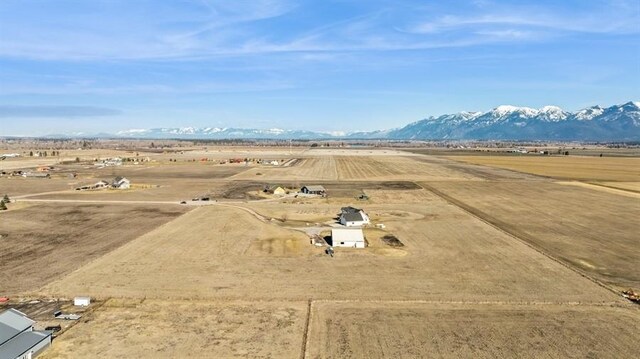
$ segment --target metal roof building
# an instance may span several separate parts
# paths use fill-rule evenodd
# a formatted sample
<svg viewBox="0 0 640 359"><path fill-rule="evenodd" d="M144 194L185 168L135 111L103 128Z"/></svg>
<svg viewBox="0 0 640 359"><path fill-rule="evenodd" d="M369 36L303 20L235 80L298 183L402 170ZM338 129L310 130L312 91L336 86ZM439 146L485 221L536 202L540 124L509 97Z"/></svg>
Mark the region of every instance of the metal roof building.
<svg viewBox="0 0 640 359"><path fill-rule="evenodd" d="M24 313L14 309L8 309L0 314L0 358L5 359L29 359L35 357L48 347L51 343L51 333L47 331L34 331L32 326L36 323L27 317Z"/></svg>

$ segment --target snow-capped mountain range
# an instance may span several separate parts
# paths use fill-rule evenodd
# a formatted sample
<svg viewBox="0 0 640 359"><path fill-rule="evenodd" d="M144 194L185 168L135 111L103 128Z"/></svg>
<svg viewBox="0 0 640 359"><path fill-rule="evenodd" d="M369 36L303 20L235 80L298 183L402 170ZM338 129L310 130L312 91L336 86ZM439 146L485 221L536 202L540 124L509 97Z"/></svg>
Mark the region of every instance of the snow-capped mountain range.
<svg viewBox="0 0 640 359"><path fill-rule="evenodd" d="M389 132L386 138L397 139L477 139L481 140L500 139L529 140L571 140L594 141L640 141L640 102L629 102L621 105L616 105L606 108L595 106L583 109L574 113L565 111L558 107L550 106L534 109L526 107L500 106L488 112L463 112L456 114L428 118Z"/></svg>
<svg viewBox="0 0 640 359"><path fill-rule="evenodd" d="M221 128L216 127L198 128L191 127L177 128L133 129L118 132L112 137L158 139L341 139L378 139L409 140L472 139L483 140L565 140L588 141L640 141L640 102L630 102L605 108L598 106L589 107L576 112L569 112L555 106L545 106L539 109L503 105L486 112L463 112L427 118L396 129L368 132L340 133L328 133L298 130Z"/></svg>

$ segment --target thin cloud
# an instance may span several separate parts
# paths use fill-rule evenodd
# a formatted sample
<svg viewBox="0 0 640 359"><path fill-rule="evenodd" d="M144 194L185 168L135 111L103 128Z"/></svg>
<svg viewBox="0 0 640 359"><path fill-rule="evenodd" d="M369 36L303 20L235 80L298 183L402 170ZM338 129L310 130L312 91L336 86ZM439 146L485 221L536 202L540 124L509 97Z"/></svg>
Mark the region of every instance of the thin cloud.
<svg viewBox="0 0 640 359"><path fill-rule="evenodd" d="M0 105L0 118L68 118L91 117L100 117L121 115L122 111L116 109L100 107L86 106L51 106L49 105L35 106Z"/></svg>
<svg viewBox="0 0 640 359"><path fill-rule="evenodd" d="M633 34L640 33L640 17L638 12L637 3L635 8L630 8L626 2L608 3L601 7L590 8L588 10L572 9L568 11L556 8L534 7L501 7L493 6L482 14L448 14L421 21L402 30L409 33L422 34L437 34L471 28L484 27L498 27L509 26L514 27L550 29L561 31L587 33Z"/></svg>

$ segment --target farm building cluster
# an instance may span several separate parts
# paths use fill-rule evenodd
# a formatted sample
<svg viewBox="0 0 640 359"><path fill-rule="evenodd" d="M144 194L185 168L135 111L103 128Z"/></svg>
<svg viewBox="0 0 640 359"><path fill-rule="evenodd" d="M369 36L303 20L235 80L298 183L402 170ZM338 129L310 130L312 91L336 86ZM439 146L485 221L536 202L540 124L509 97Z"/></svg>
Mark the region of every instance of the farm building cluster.
<svg viewBox="0 0 640 359"><path fill-rule="evenodd" d="M315 185L303 186L300 190L294 189L289 189L284 186L272 184L269 184L264 186L263 192L271 194L277 196L283 196L292 193L308 195L313 195L325 197L327 196L327 191L323 186L319 185Z"/></svg>

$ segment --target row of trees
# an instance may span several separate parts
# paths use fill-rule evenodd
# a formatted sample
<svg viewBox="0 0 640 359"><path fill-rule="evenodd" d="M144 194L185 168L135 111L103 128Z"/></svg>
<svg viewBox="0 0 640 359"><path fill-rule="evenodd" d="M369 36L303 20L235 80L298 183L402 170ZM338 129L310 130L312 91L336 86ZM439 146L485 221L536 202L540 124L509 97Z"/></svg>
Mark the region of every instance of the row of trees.
<svg viewBox="0 0 640 359"><path fill-rule="evenodd" d="M35 152L31 151L29 152L29 156L32 157L37 154L37 155L42 157L55 156L60 156L60 151L53 150L50 154L46 151L41 151L43 152L38 151L34 153Z"/></svg>
<svg viewBox="0 0 640 359"><path fill-rule="evenodd" d="M6 204L9 203L10 203L10 199L6 193L3 198L0 201L0 210L7 210L7 208Z"/></svg>

